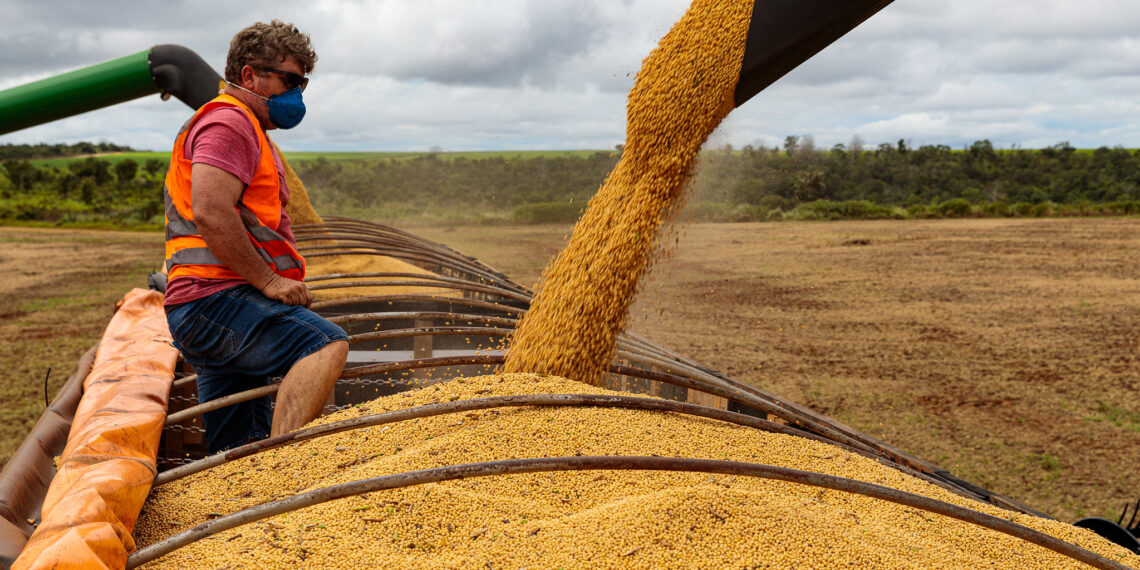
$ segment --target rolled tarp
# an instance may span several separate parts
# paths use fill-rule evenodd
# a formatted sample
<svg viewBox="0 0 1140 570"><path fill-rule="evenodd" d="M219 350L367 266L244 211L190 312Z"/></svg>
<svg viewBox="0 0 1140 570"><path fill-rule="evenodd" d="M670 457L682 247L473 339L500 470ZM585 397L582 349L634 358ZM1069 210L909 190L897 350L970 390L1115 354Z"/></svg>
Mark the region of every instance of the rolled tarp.
<svg viewBox="0 0 1140 570"><path fill-rule="evenodd" d="M166 406L178 353L171 343L160 292L133 288L120 303L101 340L92 369L85 382L84 389L57 472L50 485L42 507L42 520L13 566L13 570L50 569L124 568L129 553L135 549L131 534L157 471L156 455L166 414Z"/></svg>

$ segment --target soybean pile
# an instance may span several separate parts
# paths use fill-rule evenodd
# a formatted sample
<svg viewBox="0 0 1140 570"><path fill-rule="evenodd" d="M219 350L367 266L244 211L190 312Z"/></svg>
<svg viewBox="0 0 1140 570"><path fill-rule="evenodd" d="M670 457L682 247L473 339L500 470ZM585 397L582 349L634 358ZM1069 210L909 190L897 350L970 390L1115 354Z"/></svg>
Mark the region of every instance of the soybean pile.
<svg viewBox="0 0 1140 570"><path fill-rule="evenodd" d="M315 210L312 205L306 189L298 176L286 160L277 146L278 153L285 171L284 175L286 184L290 191L289 200L286 209L293 225L318 224L323 223L323 219Z"/></svg>
<svg viewBox="0 0 1140 570"><path fill-rule="evenodd" d="M572 378L599 385L642 277L660 251L656 246L658 234L680 207L689 175L701 145L733 107L733 93L739 76L753 0L697 0L644 61L628 98L626 140L622 158L588 205L566 246L544 271L536 297L512 337L505 372L542 372Z"/></svg>
<svg viewBox="0 0 1140 570"><path fill-rule="evenodd" d="M434 483L331 501L236 528L199 541L150 563L146 568L276 568L300 566L314 568L530 568L621 567L625 568L826 567L854 565L874 567L932 567L1077 568L1080 564L1035 545L953 519L857 495L755 478L703 474L632 471L572 471L502 476ZM1140 565L1140 559L1084 530L1063 523L1010 513L954 494L866 458L820 442L674 413L614 409L523 407L439 416L345 432L238 460L154 489L134 530L139 548L216 517L261 503L336 484L419 469L498 459L584 455L659 455L758 462L849 477L935 498L1014 520L1128 564ZM511 394L612 392L555 376L511 374L463 378L379 399L317 420L315 424L427 404Z"/></svg>
<svg viewBox="0 0 1140 570"><path fill-rule="evenodd" d="M337 274L368 273L401 273L434 276L434 273L396 258L363 252L338 255L306 255L306 271L309 276L325 276ZM322 288L314 292L315 299L320 301L370 295L419 294L423 295L456 296L455 290L407 285L381 285L371 284L348 287ZM303 183L282 155L286 183L290 191L290 199L287 205L287 212L294 225L323 224L323 220L313 207ZM323 285L353 283L360 283L365 280L356 276L316 281ZM314 242L301 242L298 247L339 245L333 239ZM407 280L399 277L370 277L369 282ZM340 244L343 251L345 244Z"/></svg>
<svg viewBox="0 0 1140 570"><path fill-rule="evenodd" d="M413 277L340 277L308 281L309 286L333 287L313 290L316 301L350 298L371 295L387 295L412 294L442 296L457 296L457 291L443 288L418 286L410 284L398 285L384 285L385 281L412 283L418 281ZM394 273L411 274L434 278L434 273L396 258L378 255L371 255L364 253L350 254L321 257L312 257L307 259L307 272L309 276L326 276L346 274Z"/></svg>

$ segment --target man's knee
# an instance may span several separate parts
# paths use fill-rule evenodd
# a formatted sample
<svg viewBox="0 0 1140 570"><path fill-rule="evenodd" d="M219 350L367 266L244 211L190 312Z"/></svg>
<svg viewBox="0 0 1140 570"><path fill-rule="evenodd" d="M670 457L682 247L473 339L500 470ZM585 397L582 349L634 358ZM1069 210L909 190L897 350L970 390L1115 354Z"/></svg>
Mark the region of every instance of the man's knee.
<svg viewBox="0 0 1140 570"><path fill-rule="evenodd" d="M342 361L346 360L349 349L349 342L346 340L338 340L332 342L324 347L322 350L328 350L331 355L335 355Z"/></svg>
<svg viewBox="0 0 1140 570"><path fill-rule="evenodd" d="M337 340L331 342L310 355L311 358L317 359L329 365L337 364L336 365L343 366L347 358L349 348L349 344L347 340Z"/></svg>

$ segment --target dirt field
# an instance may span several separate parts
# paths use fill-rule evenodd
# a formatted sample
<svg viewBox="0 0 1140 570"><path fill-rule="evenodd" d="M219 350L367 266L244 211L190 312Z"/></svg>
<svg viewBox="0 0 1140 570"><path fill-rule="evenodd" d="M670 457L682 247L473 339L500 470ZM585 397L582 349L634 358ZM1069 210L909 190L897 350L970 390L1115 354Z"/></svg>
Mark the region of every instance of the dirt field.
<svg viewBox="0 0 1140 570"><path fill-rule="evenodd" d="M696 225L686 228L674 256L661 264L635 309L632 329L700 362L809 406L942 466L971 481L1068 521L1084 516L1115 516L1126 502L1140 497L1140 377L1135 359L1140 337L1140 273L1131 260L1140 247L1140 220L1111 219L858 222ZM51 392L67 377L76 358L96 341L115 301L131 286L145 286L145 276L161 258L162 235L0 228L0 392L0 459L6 459L43 408L43 376L52 365ZM475 256L530 287L569 229L564 226L407 229Z"/></svg>
<svg viewBox="0 0 1140 570"><path fill-rule="evenodd" d="M112 313L114 304L132 287L146 287L146 276L161 264L163 235L158 233L63 230L0 227L0 462L5 462L45 409L44 382L50 366L48 393L52 398L73 371L78 357L98 341Z"/></svg>

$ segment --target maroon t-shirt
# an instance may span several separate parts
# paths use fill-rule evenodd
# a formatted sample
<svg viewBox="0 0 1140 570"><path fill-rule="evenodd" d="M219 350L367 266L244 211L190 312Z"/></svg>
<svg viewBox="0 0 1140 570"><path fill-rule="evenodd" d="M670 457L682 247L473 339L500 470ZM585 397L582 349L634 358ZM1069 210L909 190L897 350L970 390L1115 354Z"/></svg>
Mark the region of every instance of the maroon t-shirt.
<svg viewBox="0 0 1140 570"><path fill-rule="evenodd" d="M184 157L194 163L202 163L217 167L235 176L245 184L250 184L260 160L260 148L255 127L243 110L232 107L222 107L207 113L196 122L187 135L183 149ZM231 287L249 282L239 279L213 279L179 275L167 284L164 304L168 306L192 301ZM295 239L291 229L291 220L285 210L289 197L289 190L285 181L283 164L276 150L270 145L279 176L281 216L277 232L295 247Z"/></svg>

